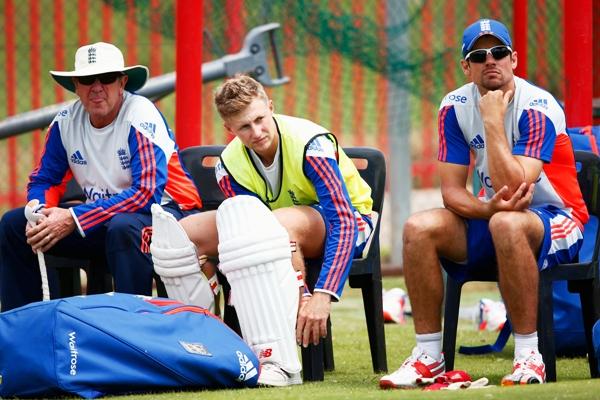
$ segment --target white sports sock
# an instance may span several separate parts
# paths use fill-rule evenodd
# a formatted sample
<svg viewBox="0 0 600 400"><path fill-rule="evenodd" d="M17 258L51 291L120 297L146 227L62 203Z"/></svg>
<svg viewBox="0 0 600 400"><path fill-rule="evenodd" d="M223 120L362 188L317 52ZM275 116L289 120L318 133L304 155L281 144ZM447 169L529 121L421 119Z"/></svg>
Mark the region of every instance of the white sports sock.
<svg viewBox="0 0 600 400"><path fill-rule="evenodd" d="M416 334L416 338L417 346L430 356L437 360L441 360L442 334L441 330L440 332L424 334Z"/></svg>
<svg viewBox="0 0 600 400"><path fill-rule="evenodd" d="M522 350L529 349L533 350L538 351L538 334L536 330L535 332L528 334L520 334L514 333L515 348L514 351L515 357L520 354Z"/></svg>

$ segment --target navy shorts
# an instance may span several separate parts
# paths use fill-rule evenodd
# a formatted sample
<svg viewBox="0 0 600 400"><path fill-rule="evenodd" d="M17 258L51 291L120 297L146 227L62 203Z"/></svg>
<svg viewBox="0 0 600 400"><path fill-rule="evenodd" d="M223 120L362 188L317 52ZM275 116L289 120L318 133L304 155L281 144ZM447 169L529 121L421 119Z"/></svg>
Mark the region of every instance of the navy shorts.
<svg viewBox="0 0 600 400"><path fill-rule="evenodd" d="M555 206L548 205L530 208L541 220L544 226L544 237L537 258L537 263L540 271L558 264L571 262L576 258L583 241L583 234L577 223L561 210ZM454 278L458 280L464 280L464 276L475 269L495 267L496 255L487 219L464 219L467 231L467 260L463 262L455 262L441 258L444 269Z"/></svg>

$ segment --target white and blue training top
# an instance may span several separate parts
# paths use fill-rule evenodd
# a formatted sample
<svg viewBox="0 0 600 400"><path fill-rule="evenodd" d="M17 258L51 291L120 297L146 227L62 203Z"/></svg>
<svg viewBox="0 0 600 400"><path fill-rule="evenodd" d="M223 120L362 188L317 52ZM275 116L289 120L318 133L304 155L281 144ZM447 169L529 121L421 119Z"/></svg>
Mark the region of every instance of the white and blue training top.
<svg viewBox="0 0 600 400"><path fill-rule="evenodd" d="M550 93L515 76L515 92L506 112L504 124L509 145L513 155L526 156L542 160L544 164L542 172L537 182L531 206L554 205L572 217L580 228L588 221L588 214L578 186L572 146L566 131L565 116L561 106ZM475 158L475 170L482 184L484 200L488 200L495 194L489 173L486 148L486 136L479 108L480 94L475 83L469 83L447 94L442 101L438 117L439 144L438 161L469 166L471 151Z"/></svg>

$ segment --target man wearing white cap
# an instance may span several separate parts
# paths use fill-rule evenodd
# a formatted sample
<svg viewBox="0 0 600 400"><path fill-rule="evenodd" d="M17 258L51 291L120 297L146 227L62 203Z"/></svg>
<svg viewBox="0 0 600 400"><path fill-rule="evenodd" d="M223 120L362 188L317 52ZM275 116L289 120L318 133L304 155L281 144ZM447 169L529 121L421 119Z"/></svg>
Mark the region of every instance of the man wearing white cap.
<svg viewBox="0 0 600 400"><path fill-rule="evenodd" d="M403 266L413 313L417 345L398 370L380 379L381 388L403 388L412 387L445 373L444 356L441 352L441 308L443 297L443 286L440 260L448 274L459 276L467 271L484 267L495 262L498 268L499 286L514 329L515 347L513 370L501 380L502 386L545 382L545 365L538 350L537 321L539 271L574 259L581 247L583 226L588 221L588 213L578 185L573 152L566 130L565 116L561 107L551 94L513 75L518 60L507 29L500 21L481 19L464 29L461 66L465 75L471 82L447 94L442 101L438 116L441 187L445 208L425 211L411 216L404 227L404 253ZM475 158L475 170L483 187L478 196L466 190L471 152Z"/></svg>
<svg viewBox="0 0 600 400"><path fill-rule="evenodd" d="M50 125L41 159L31 174L27 190L27 200L40 202L36 210L44 216L35 226L27 225L22 208L7 212L0 223L0 298L3 311L41 299L41 283L34 252L40 251L65 257L80 258L106 257L117 291L151 295L153 269L149 249L151 233L151 205L157 203L179 219L202 208L201 200L191 178L182 166L172 132L158 109L147 98L132 94L144 85L148 77L148 68L140 65L125 67L122 52L112 44L99 42L81 47L75 53L75 71L49 71L57 83L80 97L59 112ZM58 206L67 182L72 176L81 187L87 200L83 203Z"/></svg>

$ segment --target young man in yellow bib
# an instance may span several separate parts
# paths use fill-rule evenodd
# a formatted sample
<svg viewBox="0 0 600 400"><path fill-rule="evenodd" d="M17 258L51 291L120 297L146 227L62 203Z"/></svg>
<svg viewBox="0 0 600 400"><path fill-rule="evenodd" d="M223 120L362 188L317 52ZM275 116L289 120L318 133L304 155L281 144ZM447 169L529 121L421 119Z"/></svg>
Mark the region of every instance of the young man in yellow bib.
<svg viewBox="0 0 600 400"><path fill-rule="evenodd" d="M372 208L371 189L361 177L353 163L343 151L333 134L326 129L308 120L277 114L262 85L249 76L236 76L223 84L215 93L215 105L224 122L224 128L236 138L224 149L216 169L216 178L227 199L216 212L207 212L176 221L155 207L153 250L155 265L172 264L173 248L193 249L202 263L206 256L220 256L219 268L227 278L232 288L232 302L236 309L244 338L259 356L261 366L260 385L283 386L302 383L296 343L306 346L326 336L331 301L339 300L354 257L360 257L372 230L371 214ZM320 274L312 294L303 283L304 258L322 258Z"/></svg>

